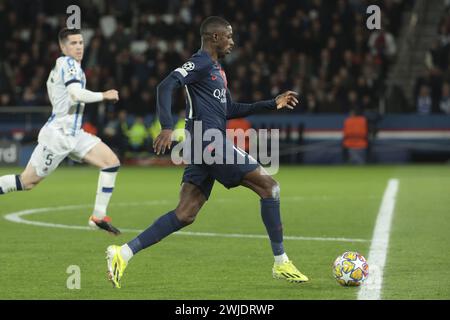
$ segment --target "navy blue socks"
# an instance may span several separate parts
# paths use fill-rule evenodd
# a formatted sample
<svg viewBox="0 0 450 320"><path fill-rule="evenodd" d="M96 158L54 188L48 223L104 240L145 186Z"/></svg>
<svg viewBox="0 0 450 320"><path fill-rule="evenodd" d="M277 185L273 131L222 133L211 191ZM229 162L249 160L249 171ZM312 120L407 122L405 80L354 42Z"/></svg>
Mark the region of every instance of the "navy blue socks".
<svg viewBox="0 0 450 320"><path fill-rule="evenodd" d="M134 239L127 243L127 244L134 254L158 242L168 235L177 231L185 226L185 225L180 222L176 216L175 211L173 210L164 215L159 218L148 228L140 234Z"/></svg>
<svg viewBox="0 0 450 320"><path fill-rule="evenodd" d="M261 199L261 215L271 242L272 249L274 256L278 256L285 253L283 245L283 232L281 219L280 214L280 201L277 199L270 198L266 199Z"/></svg>
<svg viewBox="0 0 450 320"><path fill-rule="evenodd" d="M179 230L185 226L176 216L175 211L173 210L157 219L152 225L127 244L134 254L160 241L167 236ZM272 249L274 256L279 256L285 253L283 245L283 232L280 214L280 200L270 198L268 199L261 199L261 215L271 242Z"/></svg>

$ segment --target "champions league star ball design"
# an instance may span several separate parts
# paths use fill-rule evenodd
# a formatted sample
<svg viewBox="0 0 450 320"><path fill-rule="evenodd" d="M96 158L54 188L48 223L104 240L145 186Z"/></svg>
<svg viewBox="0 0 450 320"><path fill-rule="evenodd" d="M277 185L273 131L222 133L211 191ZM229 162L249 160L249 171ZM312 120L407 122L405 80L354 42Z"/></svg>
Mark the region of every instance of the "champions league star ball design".
<svg viewBox="0 0 450 320"><path fill-rule="evenodd" d="M182 67L184 69L187 71L191 71L195 69L195 64L193 62L189 61L185 63L184 63Z"/></svg>
<svg viewBox="0 0 450 320"><path fill-rule="evenodd" d="M343 286L360 286L367 278L369 274L369 267L365 259L362 255L357 252L346 252L341 255L337 257L333 264L333 274L338 283Z"/></svg>

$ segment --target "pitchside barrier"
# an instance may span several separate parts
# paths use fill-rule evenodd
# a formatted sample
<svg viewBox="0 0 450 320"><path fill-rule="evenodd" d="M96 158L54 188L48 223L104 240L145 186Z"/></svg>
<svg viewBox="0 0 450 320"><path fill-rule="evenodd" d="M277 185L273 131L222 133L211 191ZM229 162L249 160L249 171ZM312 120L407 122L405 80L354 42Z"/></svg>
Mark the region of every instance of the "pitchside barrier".
<svg viewBox="0 0 450 320"><path fill-rule="evenodd" d="M382 116L377 114L366 114L369 126L369 135L368 162L373 163L438 162L446 162L450 160L450 115L387 114ZM280 129L280 150L281 158L295 158L302 163L312 163L337 164L343 162L342 142L343 134L343 124L347 116L327 114L319 115L294 115L260 116L252 116L248 118L255 128L270 127Z"/></svg>
<svg viewBox="0 0 450 320"><path fill-rule="evenodd" d="M367 151L367 163L374 163L441 162L448 162L450 158L450 115L442 115L390 114L382 115L366 113L369 125L369 147ZM342 130L344 121L347 116L340 114L319 114L315 115L294 113L254 115L247 118L255 129L279 129L280 163L329 164L339 164L344 162L342 144ZM28 160L35 145L38 131L47 120L52 110L48 107L0 107L0 165L25 165ZM147 115L144 122L148 127L153 120L154 115ZM128 116L128 124L133 124L134 116ZM174 122L178 119L174 114Z"/></svg>

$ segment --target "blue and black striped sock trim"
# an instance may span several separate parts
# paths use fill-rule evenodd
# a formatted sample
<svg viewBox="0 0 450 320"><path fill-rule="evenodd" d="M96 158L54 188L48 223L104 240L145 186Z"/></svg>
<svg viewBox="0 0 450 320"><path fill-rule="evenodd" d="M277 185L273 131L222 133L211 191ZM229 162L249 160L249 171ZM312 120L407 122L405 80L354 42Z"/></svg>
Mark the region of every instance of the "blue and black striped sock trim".
<svg viewBox="0 0 450 320"><path fill-rule="evenodd" d="M103 187L102 190L103 193L112 193L114 189L113 187L109 188L107 187Z"/></svg>
<svg viewBox="0 0 450 320"><path fill-rule="evenodd" d="M108 172L112 173L120 171L119 170L120 166L116 166L114 167L107 168L100 170L103 172Z"/></svg>
<svg viewBox="0 0 450 320"><path fill-rule="evenodd" d="M17 191L22 191L23 189L22 183L20 179L20 176L18 175L15 176L16 183L16 187Z"/></svg>

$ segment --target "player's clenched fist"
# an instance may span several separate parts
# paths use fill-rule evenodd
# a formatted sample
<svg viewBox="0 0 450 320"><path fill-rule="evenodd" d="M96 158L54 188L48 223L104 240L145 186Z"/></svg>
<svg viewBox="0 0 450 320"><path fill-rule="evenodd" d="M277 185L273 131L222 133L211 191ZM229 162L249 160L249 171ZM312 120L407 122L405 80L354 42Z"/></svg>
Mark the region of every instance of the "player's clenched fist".
<svg viewBox="0 0 450 320"><path fill-rule="evenodd" d="M119 100L119 95L117 90L110 90L103 92L103 99L111 101L116 102Z"/></svg>

